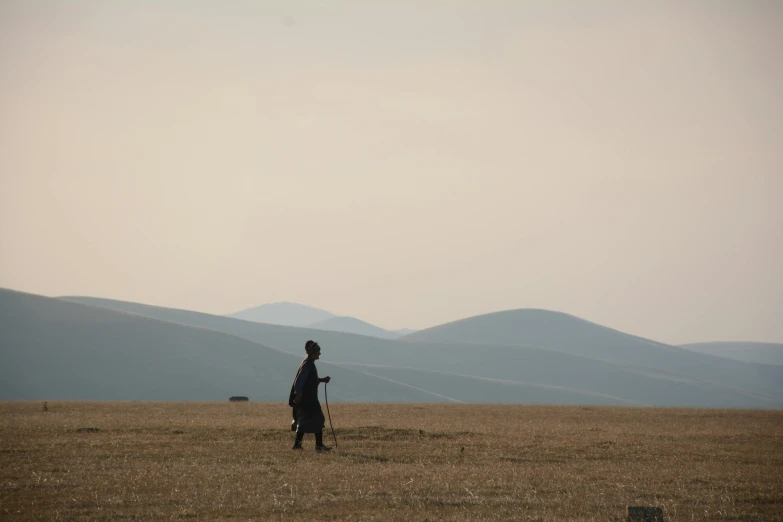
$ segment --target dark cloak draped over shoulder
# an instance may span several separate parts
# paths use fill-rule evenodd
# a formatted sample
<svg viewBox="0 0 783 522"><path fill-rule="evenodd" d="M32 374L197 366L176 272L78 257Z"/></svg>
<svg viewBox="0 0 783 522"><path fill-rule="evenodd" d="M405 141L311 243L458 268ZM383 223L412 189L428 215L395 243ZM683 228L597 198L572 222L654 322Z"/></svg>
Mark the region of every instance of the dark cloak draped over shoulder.
<svg viewBox="0 0 783 522"><path fill-rule="evenodd" d="M289 400L289 406L294 408L293 416L297 423L297 431L308 433L317 433L323 431L325 420L318 397L319 378L314 359L308 356L300 365L290 391ZM302 399L300 405L294 405L294 396L301 393Z"/></svg>

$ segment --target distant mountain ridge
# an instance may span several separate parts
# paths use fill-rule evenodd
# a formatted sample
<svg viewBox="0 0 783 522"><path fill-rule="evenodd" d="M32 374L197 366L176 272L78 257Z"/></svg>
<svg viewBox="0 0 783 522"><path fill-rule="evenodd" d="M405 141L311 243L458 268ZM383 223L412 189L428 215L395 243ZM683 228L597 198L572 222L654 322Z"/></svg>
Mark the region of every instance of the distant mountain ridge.
<svg viewBox="0 0 783 522"><path fill-rule="evenodd" d="M338 316L328 311L300 304L289 302L279 302L266 304L226 315L229 317L263 323L287 326L306 327L320 330L337 331L388 339L397 338L415 331L409 329L387 330L362 320L348 316Z"/></svg>
<svg viewBox="0 0 783 522"><path fill-rule="evenodd" d="M308 325L308 327L314 329L352 333L387 339L394 339L402 336L402 334L393 331L389 331L353 317L341 316L333 317Z"/></svg>
<svg viewBox="0 0 783 522"><path fill-rule="evenodd" d="M441 400L471 402L558 404L625 404L694 407L783 408L783 369L775 366L746 363L699 354L625 334L563 314L558 317L566 322L555 326L576 329L588 339L584 346L526 346L516 337L515 343L391 340L339 332L258 323L202 313L96 298L67 298L98 306L226 333L302 357L304 340L317 339L323 348L323 360L346 369L350 368ZM614 336L612 349L630 356L625 361L608 359L602 349L602 335ZM557 341L557 332L550 331L552 324L545 321L529 323L526 328L540 328L538 335L545 341ZM342 385L336 379L330 387L330 397L339 390ZM511 315L528 316L530 311L511 311ZM484 321L481 316L465 320L469 328L472 320ZM396 402L390 394L384 401ZM648 350L658 357L649 357ZM647 360L638 358L646 354Z"/></svg>
<svg viewBox="0 0 783 522"><path fill-rule="evenodd" d="M288 326L306 326L335 317L335 315L330 312L317 308L290 302L279 302L266 304L236 312L228 315L230 317L251 321Z"/></svg>

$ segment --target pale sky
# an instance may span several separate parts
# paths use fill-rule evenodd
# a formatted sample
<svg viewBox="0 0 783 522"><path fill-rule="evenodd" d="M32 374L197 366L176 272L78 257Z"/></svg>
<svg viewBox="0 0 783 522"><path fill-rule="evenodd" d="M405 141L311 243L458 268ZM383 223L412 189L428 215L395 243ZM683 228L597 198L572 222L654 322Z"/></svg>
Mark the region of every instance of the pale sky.
<svg viewBox="0 0 783 522"><path fill-rule="evenodd" d="M626 2L474 1L140 1L134 2L1 0L0 5L0 286L45 295L90 295L223 314L269 302L293 301L360 318L386 328L421 328L482 313L528 307L559 310L627 332L670 343L724 340L783 341L783 1Z"/></svg>

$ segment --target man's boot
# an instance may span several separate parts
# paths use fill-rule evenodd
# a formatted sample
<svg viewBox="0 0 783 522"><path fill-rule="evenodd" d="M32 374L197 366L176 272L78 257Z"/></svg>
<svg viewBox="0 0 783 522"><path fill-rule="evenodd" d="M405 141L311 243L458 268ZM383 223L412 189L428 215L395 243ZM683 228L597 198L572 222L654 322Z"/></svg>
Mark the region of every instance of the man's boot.
<svg viewBox="0 0 783 522"><path fill-rule="evenodd" d="M315 434L316 442L315 451L318 452L327 452L331 451L332 448L323 444L322 436L322 432L319 432Z"/></svg>

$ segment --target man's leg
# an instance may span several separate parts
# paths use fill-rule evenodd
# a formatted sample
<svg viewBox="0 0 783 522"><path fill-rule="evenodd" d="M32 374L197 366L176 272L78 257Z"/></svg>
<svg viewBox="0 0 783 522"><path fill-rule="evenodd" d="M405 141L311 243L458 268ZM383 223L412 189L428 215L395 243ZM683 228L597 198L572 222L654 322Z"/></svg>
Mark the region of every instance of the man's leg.
<svg viewBox="0 0 783 522"><path fill-rule="evenodd" d="M317 432L316 434L315 432L316 444L316 448L315 446L316 451L330 451L332 448L323 444L322 436L322 432Z"/></svg>
<svg viewBox="0 0 783 522"><path fill-rule="evenodd" d="M302 448L302 442L304 434L304 432L302 431L297 431L296 434L296 439L292 449L297 450L301 450Z"/></svg>

